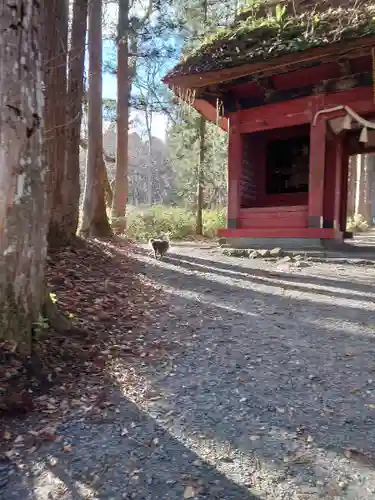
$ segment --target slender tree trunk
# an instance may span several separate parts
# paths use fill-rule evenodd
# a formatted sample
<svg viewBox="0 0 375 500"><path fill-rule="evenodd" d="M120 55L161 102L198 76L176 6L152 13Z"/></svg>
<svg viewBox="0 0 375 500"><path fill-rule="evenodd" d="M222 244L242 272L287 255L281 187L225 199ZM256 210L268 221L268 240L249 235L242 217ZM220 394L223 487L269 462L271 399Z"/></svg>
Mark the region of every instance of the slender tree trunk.
<svg viewBox="0 0 375 500"><path fill-rule="evenodd" d="M106 237L112 234L106 211L104 183L105 179L103 155L102 110L102 0L90 0L88 14L88 36L89 58L88 95L88 144L83 214L83 219L81 231L84 236Z"/></svg>
<svg viewBox="0 0 375 500"><path fill-rule="evenodd" d="M349 169L348 176L349 174L348 183L348 196L347 213L347 217L352 217L355 213L356 188L357 174L357 157L352 155L349 159Z"/></svg>
<svg viewBox="0 0 375 500"><path fill-rule="evenodd" d="M364 215L364 211L365 189L365 155L357 155L357 177L356 194L355 213L360 215Z"/></svg>
<svg viewBox="0 0 375 500"><path fill-rule="evenodd" d="M48 242L50 246L58 246L66 244L69 238L66 231L64 217L64 181L66 152L67 94L67 55L68 33L68 5L66 0L42 0L43 34L42 41L45 93L45 144L46 158L50 181L50 196L51 215L49 225Z"/></svg>
<svg viewBox="0 0 375 500"><path fill-rule="evenodd" d="M205 143L206 123L205 119L202 115L199 121L200 125L199 140L199 160L198 165L197 188L197 199L196 222L196 235L203 235L203 215L204 193L204 173L205 151Z"/></svg>
<svg viewBox="0 0 375 500"><path fill-rule="evenodd" d="M129 54L129 0L119 0L118 28L117 49L117 101L116 168L115 187L113 195L112 214L112 224L116 232L121 233L126 229L126 206L128 194L128 131L129 115L130 81Z"/></svg>
<svg viewBox="0 0 375 500"><path fill-rule="evenodd" d="M43 104L40 50L40 37L41 25L39 3L33 0L15 0L11 2L0 2L0 107L1 111L0 130L0 156L1 160L0 177L0 337L15 341L22 352L29 353L31 348L31 335L33 324L38 320L44 297L44 271L47 243L48 218L46 194L46 172L43 151Z"/></svg>
<svg viewBox="0 0 375 500"><path fill-rule="evenodd" d="M153 199L153 165L152 148L151 141L149 144L149 156L147 178L147 204L152 207Z"/></svg>
<svg viewBox="0 0 375 500"><path fill-rule="evenodd" d="M88 0L74 0L70 47L68 58L68 85L67 120L67 135L68 139L65 172L64 196L65 220L65 225L67 232L70 236L74 236L77 232L79 216L80 184L80 134L82 118L82 105L84 94L84 67L85 47L87 28Z"/></svg>
<svg viewBox="0 0 375 500"><path fill-rule="evenodd" d="M374 217L375 219L375 154L371 154L370 156L371 168L370 174L371 178L371 182L370 180L371 186L370 199L371 207L370 212L371 210L371 226L375 225Z"/></svg>
<svg viewBox="0 0 375 500"><path fill-rule="evenodd" d="M145 116L146 120L146 125L148 137L148 148L147 183L147 203L150 207L152 205L153 197L152 181L153 177L153 162L152 139L152 110L149 115L146 108Z"/></svg>
<svg viewBox="0 0 375 500"><path fill-rule="evenodd" d="M202 114L200 117L199 128L199 161L198 166L197 189L197 200L196 223L196 235L203 235L203 215L204 193L204 182L205 176L204 172L205 160L205 149L206 123L205 119ZM207 0L203 0L204 25L207 21L207 16L208 4Z"/></svg>
<svg viewBox="0 0 375 500"><path fill-rule="evenodd" d="M371 187L372 189L371 182L371 172L372 166L371 155L366 154L368 155L364 155L364 159L363 166L364 170L363 175L364 179L363 180L363 197L362 214L368 224L371 224Z"/></svg>

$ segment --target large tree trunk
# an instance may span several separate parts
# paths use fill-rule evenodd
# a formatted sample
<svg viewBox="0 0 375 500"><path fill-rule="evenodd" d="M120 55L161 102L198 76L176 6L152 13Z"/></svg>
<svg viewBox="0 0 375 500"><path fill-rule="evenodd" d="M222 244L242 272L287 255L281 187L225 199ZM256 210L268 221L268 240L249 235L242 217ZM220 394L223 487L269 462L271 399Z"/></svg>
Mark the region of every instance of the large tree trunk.
<svg viewBox="0 0 375 500"><path fill-rule="evenodd" d="M88 92L88 144L83 214L83 219L81 231L84 236L106 237L112 234L106 211L104 183L105 179L103 155L102 118L102 0L90 0L88 15L88 41L89 59Z"/></svg>
<svg viewBox="0 0 375 500"><path fill-rule="evenodd" d="M108 172L103 158L104 168L104 181L105 195L106 203L109 208L111 208L113 201L113 193L110 182L109 183Z"/></svg>
<svg viewBox="0 0 375 500"><path fill-rule="evenodd" d="M115 163L115 158L103 152L104 170L104 186L106 203L109 208L113 207L112 206L113 198L113 193L112 184L114 181L109 182L108 173L108 171L105 162L111 163ZM85 151L87 151L87 142L82 138L80 138L80 142L79 146Z"/></svg>
<svg viewBox="0 0 375 500"><path fill-rule="evenodd" d="M66 149L67 143L66 138L67 108L67 55L68 33L68 4L66 0L42 0L43 32L42 43L45 92L45 148L47 165L50 179L50 196L51 216L49 225L48 242L50 246L57 246L64 245L69 238L66 230L64 218L64 186Z"/></svg>
<svg viewBox="0 0 375 500"><path fill-rule="evenodd" d="M80 134L82 118L82 103L84 95L84 67L85 47L87 28L88 0L74 0L68 68L69 68L68 77L67 132L68 143L67 148L64 193L65 225L67 232L70 236L74 236L77 230L79 217L80 181Z"/></svg>
<svg viewBox="0 0 375 500"><path fill-rule="evenodd" d="M47 244L46 239L48 224L46 201L46 173L43 158L43 104L40 51L40 8L38 3L33 0L15 0L11 2L0 2L0 107L1 111L0 130L0 153L1 157L0 184L0 337L17 342L20 349L25 352L29 352L31 345L32 324L38 320L44 297L44 270Z"/></svg>
<svg viewBox="0 0 375 500"><path fill-rule="evenodd" d="M128 194L128 133L129 111L130 87L129 48L129 35L128 31L129 23L129 0L119 0L118 28L117 49L117 103L116 158L116 169L115 186L113 195L112 214L112 224L116 232L122 233L126 227L126 206Z"/></svg>

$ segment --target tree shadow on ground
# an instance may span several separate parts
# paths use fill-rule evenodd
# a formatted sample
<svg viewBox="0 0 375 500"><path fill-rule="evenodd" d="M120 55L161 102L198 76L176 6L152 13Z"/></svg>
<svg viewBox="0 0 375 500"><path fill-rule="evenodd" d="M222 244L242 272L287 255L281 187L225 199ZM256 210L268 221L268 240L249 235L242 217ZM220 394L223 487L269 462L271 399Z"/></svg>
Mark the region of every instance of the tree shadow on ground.
<svg viewBox="0 0 375 500"><path fill-rule="evenodd" d="M306 292L310 290L320 295L324 295L355 300L357 298L362 301L374 302L375 296L375 289L371 285L359 284L352 286L351 282L342 280L325 279L312 276L301 276L299 273L295 274L288 273L277 270L270 271L257 269L247 269L243 266L228 265L227 268L223 268L221 263L200 259L193 260L190 256L180 256L173 254L165 258L164 261L196 272L220 274L232 279L251 279L252 282L279 287L290 290L294 290L302 292Z"/></svg>
<svg viewBox="0 0 375 500"><path fill-rule="evenodd" d="M365 295L369 293L374 294L375 289L373 285L362 283L354 283L344 280L329 278L324 278L313 276L305 276L298 273L293 274L279 270L268 271L263 269L249 268L249 266L230 263L225 263L202 258L193 257L174 253L170 253L164 259L165 262L169 262L176 265L189 268L203 272L206 267L208 273L212 268L215 273L220 273L226 276L235 278L237 273L239 277L242 275L261 282L265 279L279 280L293 283L295 288L305 290L307 289L297 285L304 283L313 287L319 286L324 287L337 288L360 292ZM341 290L332 290L332 294L352 298L352 295L343 293ZM315 288L316 293L320 292Z"/></svg>
<svg viewBox="0 0 375 500"><path fill-rule="evenodd" d="M170 433L123 395L115 385L110 390L109 399L113 406L94 418L82 415L80 418L58 426L57 432L63 439L59 442L42 445L38 452L29 455L22 468L15 472L2 493L4 500L15 498L11 492L17 491L17 500L35 498L41 500L53 498L65 498L80 500L89 498L106 499L145 499L157 500L162 499L181 500L190 488L191 498L201 499L258 500L248 489L235 483L223 473L205 461ZM68 453L62 451L65 439L72 443L72 451Z"/></svg>
<svg viewBox="0 0 375 500"><path fill-rule="evenodd" d="M154 376L155 391L172 394L167 405L181 416L183 429L187 433L204 432L222 441L230 441L235 449L260 456L266 461L276 460L282 465L282 456L289 453L288 445L299 443L303 449L309 435L314 441L308 448L325 455L326 465L332 462L332 471L336 468L335 460L347 460L344 455L346 449L362 450L351 455L351 466L356 467L355 459L364 460L369 470L374 468L374 460L364 456L373 454L375 447L375 415L372 402L375 395L373 384L375 348L374 311L348 305L338 305L332 300L326 303L317 302L303 297L284 297L257 290L252 274L268 274L264 271L252 270L246 275L247 283L219 282L200 274L201 268L194 263L207 263L205 259L176 254L165 258L164 262L146 268L146 274L151 275L171 294L170 302L179 303L178 308L188 321L180 330L174 329L178 342L186 344L175 360L176 368L173 378ZM315 294L314 284L322 283L343 288L343 281L299 275L292 279L312 284L309 293ZM213 261L209 263L216 269L209 272L220 274L233 269L231 264ZM318 473L316 466L310 466L311 477L316 481ZM223 416L235 419L235 426L229 427ZM370 287L353 284L353 289L370 291ZM343 321L349 321L353 327L350 331L343 326ZM198 271L192 275L184 271L187 259L189 271ZM282 435L297 432L297 437L289 438ZM291 276L281 272L282 278L286 280ZM275 429L274 435L269 434L270 429ZM274 444L279 440L279 450ZM254 442L251 435L258 436Z"/></svg>
<svg viewBox="0 0 375 500"><path fill-rule="evenodd" d="M374 410L369 404L374 393L371 383L375 345L371 329L360 326L360 322L373 322L374 313L363 309L335 304L313 304L310 299L277 296L255 288L252 272L238 283L209 280L198 273L188 275L183 266L170 266L167 261L153 265L137 264L139 270L159 283L169 299L170 312L154 320L149 337L166 341L174 344L170 351L170 367L158 362L148 364L136 357L131 361L121 355L122 371L132 370L150 386L150 392L157 396L133 403L128 396L127 383L113 376L108 384L107 404L93 414L84 410L58 426L57 431L63 440L44 444L35 451L26 451L1 493L3 500L50 499L51 492L62 499L96 499L180 500L189 486L195 489L197 499L257 500L243 484L248 484L262 491L261 498L284 483L284 489L277 498L286 498L288 487L298 488L347 473L351 477L358 473L368 479L374 475L372 460L359 466L353 460L367 456L353 453L350 461L343 457L344 450L352 448L371 454L375 446ZM122 305L131 303L133 297L118 294L124 280L116 263L110 274L106 266L95 285L116 280L114 298ZM217 275L231 271L230 264L213 261ZM124 314L115 325L124 339L127 318ZM357 327L356 333L343 328L341 319L346 319ZM310 275L292 277L309 283ZM71 452L63 451L65 443L72 443ZM90 307L92 295L82 297ZM190 258L192 264L207 260ZM265 271L255 270L261 278Z"/></svg>
<svg viewBox="0 0 375 500"><path fill-rule="evenodd" d="M241 303L245 303L250 300L249 293L251 293L251 301L255 305L260 301L274 307L278 306L279 311L289 310L291 316L295 312L303 313L311 304L311 299L299 294L297 299L288 295L284 297L274 289L279 288L326 296L326 302L317 302L317 307L325 316L342 320L355 321L361 324L373 325L375 321L375 312L371 309L367 310L366 307L359 307L349 303L343 306L332 300L332 296L337 298L340 294L330 293L336 287L342 288L348 282L300 275L291 275L287 273L272 272L256 269L245 273L243 277L225 273L222 262L216 269L210 270L210 274L227 276L231 283L227 284L199 275L203 272L199 266L195 267L193 263L185 262L185 255L181 260L177 259L172 260L164 259L165 264L171 263L174 267L169 270L163 266L162 272L158 274L157 279L167 284L180 286L181 276L182 273L184 282L181 288L186 288L192 291L208 294L213 293L216 297L220 297L233 307L239 307ZM374 287L354 285L355 291L366 290L362 295L340 295L340 298L358 302L367 301L374 304L374 299L365 296L364 293L374 293ZM289 279L306 283L309 287L304 288L287 284ZM268 287L267 291L251 289L254 284ZM316 290L315 284L322 286L330 286L330 291ZM195 273L194 274L183 272L184 268ZM271 280L266 282L263 277L267 277ZM247 311L252 309L247 307Z"/></svg>
<svg viewBox="0 0 375 500"><path fill-rule="evenodd" d="M54 332L39 341L46 347L46 365L52 376L57 367L59 375L47 394L37 399L36 411L22 421L0 419L0 436L7 430L10 438L0 450L0 497L5 500L48 499L96 499L177 500L183 499L187 488L191 487L196 499L258 500L257 496L250 493L243 475L238 481L203 458L178 435L168 430L168 423L160 422L131 401L126 392L130 388L114 376L110 368L117 362L123 363L122 373L128 373L145 364L144 352L158 352L160 346L157 338L146 339L150 318L160 311L154 300L155 288L132 271L139 267L126 246L124 250L107 242L95 242L79 251L65 250L53 259L53 268L58 267L57 272L50 272L50 283L54 283L60 309L69 312L88 329L86 338L67 339ZM60 276L69 276L69 287ZM58 421L56 431L50 431ZM11 449L11 459L6 454ZM106 316L98 317L104 311Z"/></svg>

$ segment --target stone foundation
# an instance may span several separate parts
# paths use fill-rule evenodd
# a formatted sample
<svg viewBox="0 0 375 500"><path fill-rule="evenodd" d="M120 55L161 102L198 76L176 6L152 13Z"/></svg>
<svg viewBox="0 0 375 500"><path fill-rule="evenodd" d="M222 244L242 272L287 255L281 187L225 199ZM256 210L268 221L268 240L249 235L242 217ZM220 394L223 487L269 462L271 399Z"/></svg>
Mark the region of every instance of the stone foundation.
<svg viewBox="0 0 375 500"><path fill-rule="evenodd" d="M225 246L232 248L247 249L266 249L271 250L275 248L280 248L286 251L321 251L327 249L327 240L303 238L228 238L226 239L221 239L220 243Z"/></svg>

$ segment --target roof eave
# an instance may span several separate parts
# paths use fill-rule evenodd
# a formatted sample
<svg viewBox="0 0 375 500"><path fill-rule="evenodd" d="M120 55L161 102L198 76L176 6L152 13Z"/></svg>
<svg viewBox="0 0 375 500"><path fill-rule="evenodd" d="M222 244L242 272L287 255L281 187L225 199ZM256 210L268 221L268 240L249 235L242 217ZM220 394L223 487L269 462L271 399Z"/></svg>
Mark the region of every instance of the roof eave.
<svg viewBox="0 0 375 500"><path fill-rule="evenodd" d="M360 48L363 56L363 49L370 53L375 46L375 36L371 35L349 40L341 41L336 43L310 49L296 53L289 53L271 60L269 59L254 63L249 63L213 71L183 75L167 75L161 80L171 88L190 89L197 89L220 83L228 82L246 76L257 75L266 73L270 76L296 70L303 63L327 62L332 58L354 57Z"/></svg>

